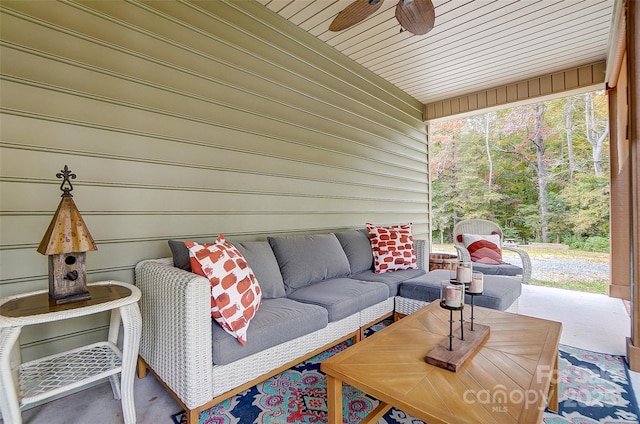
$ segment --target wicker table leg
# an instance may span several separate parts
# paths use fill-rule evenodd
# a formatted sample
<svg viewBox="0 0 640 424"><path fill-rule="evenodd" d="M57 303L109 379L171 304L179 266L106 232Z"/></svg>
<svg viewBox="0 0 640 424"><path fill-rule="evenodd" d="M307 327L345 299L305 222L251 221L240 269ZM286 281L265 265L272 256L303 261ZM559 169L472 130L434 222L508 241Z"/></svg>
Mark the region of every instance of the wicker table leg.
<svg viewBox="0 0 640 424"><path fill-rule="evenodd" d="M0 410L5 423L9 423L22 424L22 418L18 399L17 390L19 390L17 381L14 378L14 374L11 365L11 354L21 332L21 327L8 327L0 329Z"/></svg>
<svg viewBox="0 0 640 424"><path fill-rule="evenodd" d="M110 323L108 339L114 346L117 346L118 344L119 333L121 321L119 309L112 309L110 315ZM120 374L114 374L109 377L109 379L112 389L114 395L114 399L121 400L121 391Z"/></svg>
<svg viewBox="0 0 640 424"><path fill-rule="evenodd" d="M134 400L134 380L141 333L141 315L137 303L133 303L120 308L120 313L124 331L122 366L121 381L121 388L123 415L125 424L136 424L136 414Z"/></svg>

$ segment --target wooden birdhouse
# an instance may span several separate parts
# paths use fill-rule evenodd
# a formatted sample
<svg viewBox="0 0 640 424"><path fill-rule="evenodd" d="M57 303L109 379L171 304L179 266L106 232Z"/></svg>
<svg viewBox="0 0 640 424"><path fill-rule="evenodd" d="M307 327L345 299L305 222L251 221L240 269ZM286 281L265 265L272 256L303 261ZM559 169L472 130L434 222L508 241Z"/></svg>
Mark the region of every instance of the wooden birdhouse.
<svg viewBox="0 0 640 424"><path fill-rule="evenodd" d="M86 272L86 251L98 250L95 243L86 226L73 200L73 195L69 192L73 190L70 180L77 178L65 165L63 170L55 176L63 179L60 188L63 192L61 201L49 226L37 250L41 254L49 256L48 272L49 276L49 296L52 301L58 304L67 303L90 299L90 294L87 289Z"/></svg>

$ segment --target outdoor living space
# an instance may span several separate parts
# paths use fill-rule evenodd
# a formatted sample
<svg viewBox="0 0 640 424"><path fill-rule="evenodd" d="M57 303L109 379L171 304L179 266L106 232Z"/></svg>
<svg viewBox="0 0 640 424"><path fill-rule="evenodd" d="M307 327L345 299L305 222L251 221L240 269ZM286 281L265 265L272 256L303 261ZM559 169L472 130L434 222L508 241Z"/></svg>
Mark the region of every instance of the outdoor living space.
<svg viewBox="0 0 640 424"><path fill-rule="evenodd" d="M265 415L255 393L288 370L321 384L320 359L385 333L394 314L412 315L398 310L401 282L418 279L430 296L411 298L414 306L432 302L451 279L428 279L428 252L439 252L433 243L454 243L450 230L463 219L480 218L500 224L506 245L563 242L569 199L588 216L595 209L582 201L597 198L610 271L600 293L588 293L498 277L500 295L474 299L495 303L492 313L512 319L514 313L562 323L561 345L584 349L601 359L603 352L622 365L608 381L640 371L640 125L639 1L632 0L331 0L71 0L49 1L0 0L0 409L6 423L204 424L226 395L226 405ZM335 292L305 285L308 303L291 298L269 239L325 236L366 230L367 223L383 228L408 227L421 253L418 269L401 269L417 275L400 282L357 279L346 257L331 284L353 310L329 311L312 296L338 298ZM245 270L251 291L236 290L235 298L253 295L241 311L244 331L260 312L262 344L247 345L211 320L228 293L212 294L214 282L172 262L171 240L209 246L218 242L261 245L272 261L259 261L279 278L283 294L265 290L239 254L235 267ZM487 115L474 121L481 139L467 131L459 161L467 178L452 192L433 176L459 168L443 154L458 136L444 122ZM569 132L574 147L585 147L596 137L604 165L598 179L575 179L590 190L574 191ZM488 116L506 108L535 108L536 114L517 115L508 134ZM295 414L281 410L277 419L227 414L233 424L301 422ZM337 31L329 26L354 1L361 21ZM539 103L583 95L583 100L545 110ZM428 32L417 34L403 12L410 7ZM303 404L311 415L325 413L322 396ZM442 223L439 206L453 201L452 220ZM546 114L561 130L537 130ZM636 406L625 399L621 413L636 418ZM541 143L552 139L563 155L554 155ZM354 405L374 406L376 399L362 395ZM567 182L565 197L555 196L559 179ZM588 125L571 124L573 116L584 116ZM632 374L636 394L640 392L640 374ZM379 278L371 264L359 271ZM599 92L594 110L587 93ZM292 261L302 273L310 269L300 261ZM576 239L589 236L589 229L575 232ZM56 225L57 218L72 220L71 225ZM362 289L363 297L349 296L355 288ZM138 274L149 265L147 281ZM400 417L385 424L407 424ZM565 260L563 269L580 268Z"/></svg>
<svg viewBox="0 0 640 424"><path fill-rule="evenodd" d="M626 340L630 332L630 318L624 302L604 295L531 285L526 285L519 300L518 313L525 315L562 322L561 344L597 352L625 356ZM89 422L114 423L122 422L122 412L120 402L114 399L108 381L88 390L62 398L24 412L23 416L25 424L83 424ZM152 374L143 379L135 379L135 401L138 424L174 424L171 416L181 411L180 407ZM630 372L636 397L640 394L640 373Z"/></svg>

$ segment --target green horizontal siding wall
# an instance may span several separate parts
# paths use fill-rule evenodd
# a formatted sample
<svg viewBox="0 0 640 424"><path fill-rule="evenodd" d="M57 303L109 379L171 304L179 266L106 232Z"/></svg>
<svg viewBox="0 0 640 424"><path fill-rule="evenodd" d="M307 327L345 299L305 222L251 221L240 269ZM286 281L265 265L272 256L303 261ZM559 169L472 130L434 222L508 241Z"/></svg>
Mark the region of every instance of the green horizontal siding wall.
<svg viewBox="0 0 640 424"><path fill-rule="evenodd" d="M31 2L2 0L1 9L0 233L0 296L47 288L47 259L35 251L60 200L59 180L54 177L66 163L77 176L72 194L99 249L87 254L88 281L112 279L133 282L133 266L142 259L169 256L168 238L210 240L223 232L229 239L263 239L270 234L298 234L361 227L367 222L390 223L413 222L417 238L430 238L427 133L422 117L422 104L253 1L99 2L89 1ZM103 338L108 321L106 315L29 329L21 337L24 359Z"/></svg>

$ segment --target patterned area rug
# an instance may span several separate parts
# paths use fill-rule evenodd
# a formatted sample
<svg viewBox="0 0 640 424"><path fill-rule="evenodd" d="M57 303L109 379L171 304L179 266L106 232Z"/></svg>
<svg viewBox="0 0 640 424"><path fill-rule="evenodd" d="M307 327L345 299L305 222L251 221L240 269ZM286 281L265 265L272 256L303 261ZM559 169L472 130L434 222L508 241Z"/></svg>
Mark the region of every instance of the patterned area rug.
<svg viewBox="0 0 640 424"><path fill-rule="evenodd" d="M545 411L542 423L549 424L617 424L638 423L638 408L630 382L624 357L597 353L561 345L559 369L559 415ZM325 375L319 371L322 361L348 347L351 341L340 344L261 383L201 413L198 424L230 424L325 423L327 410ZM379 401L346 384L343 388L343 399L344 423L357 423L378 405ZM377 424L422 424L424 422L392 407ZM183 424L185 420L184 412L171 416L175 424ZM377 331L386 324L381 323L366 331Z"/></svg>
<svg viewBox="0 0 640 424"><path fill-rule="evenodd" d="M559 415L545 411L543 419L543 424L615 424L638 423L639 419L638 407L629 376L625 358L621 356L597 353L577 348L566 346L560 346L559 375Z"/></svg>

